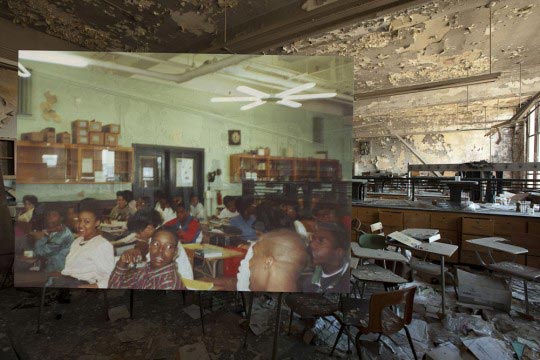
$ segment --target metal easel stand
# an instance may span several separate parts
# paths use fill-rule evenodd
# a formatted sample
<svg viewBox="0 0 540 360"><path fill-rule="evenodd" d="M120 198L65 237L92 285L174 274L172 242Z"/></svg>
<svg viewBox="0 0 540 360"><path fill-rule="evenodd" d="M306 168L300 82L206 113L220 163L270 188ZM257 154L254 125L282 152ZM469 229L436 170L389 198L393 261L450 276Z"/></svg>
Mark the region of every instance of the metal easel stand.
<svg viewBox="0 0 540 360"><path fill-rule="evenodd" d="M48 286L49 288L52 284L54 277L48 277L46 282L45 283L42 288L40 305L38 313L37 326L36 333L39 334L40 332L41 319L45 300L46 290Z"/></svg>

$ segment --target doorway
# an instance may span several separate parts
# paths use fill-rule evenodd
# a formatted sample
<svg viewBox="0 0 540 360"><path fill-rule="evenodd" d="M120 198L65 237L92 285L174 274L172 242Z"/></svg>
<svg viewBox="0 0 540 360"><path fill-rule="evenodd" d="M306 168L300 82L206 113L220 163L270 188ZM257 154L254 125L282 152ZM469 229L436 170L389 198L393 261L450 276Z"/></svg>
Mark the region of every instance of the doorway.
<svg viewBox="0 0 540 360"><path fill-rule="evenodd" d="M133 185L133 192L136 197L146 197L150 198L153 205L155 192L159 190L171 197L182 196L185 205L189 206L189 198L191 194L198 194L200 201L203 201L204 183L204 149L172 147L140 144L133 144L134 150L135 172L135 177Z"/></svg>

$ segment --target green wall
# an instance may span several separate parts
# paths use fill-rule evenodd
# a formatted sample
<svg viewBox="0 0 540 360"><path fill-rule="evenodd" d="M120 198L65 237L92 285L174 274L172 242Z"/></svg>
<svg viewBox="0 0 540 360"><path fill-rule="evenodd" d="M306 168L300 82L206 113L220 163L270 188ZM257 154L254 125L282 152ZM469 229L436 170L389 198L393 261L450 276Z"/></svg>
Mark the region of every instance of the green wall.
<svg viewBox="0 0 540 360"><path fill-rule="evenodd" d="M283 155L286 148L292 148L295 157L310 157L317 151L329 151L329 157L341 160L344 178L351 178L351 128L344 125L345 118L309 112L302 109L291 109L275 104L267 104L248 111L239 111L239 104L210 104L210 94L183 87L124 77L115 76L103 71L97 71L26 61L24 65L32 69L32 116L18 116L17 131L19 139L21 133L40 130L46 127L55 127L57 132L71 131L71 122L76 119L96 119L104 124L117 123L121 125L120 146L130 146L134 143L168 145L178 147L205 148L205 173L215 170L219 166L223 171L222 180L225 194L241 194L240 184L229 184L229 155L262 147L270 147L272 155ZM89 196L104 198L114 198L115 191L131 187L128 185L39 185L19 184L17 191L19 199L26 194L34 194L43 201L57 199L78 199ZM45 100L45 91L57 96L58 102L52 107L61 118L60 122L44 120L40 106ZM312 143L312 118L316 116L324 118L325 144ZM228 133L229 129L240 129L242 133L242 146L228 146Z"/></svg>

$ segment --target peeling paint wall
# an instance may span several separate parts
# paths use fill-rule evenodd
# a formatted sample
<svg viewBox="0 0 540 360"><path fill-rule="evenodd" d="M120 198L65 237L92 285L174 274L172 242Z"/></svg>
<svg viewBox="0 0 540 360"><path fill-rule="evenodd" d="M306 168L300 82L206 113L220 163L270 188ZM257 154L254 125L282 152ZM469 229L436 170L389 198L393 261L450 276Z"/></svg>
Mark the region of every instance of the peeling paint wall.
<svg viewBox="0 0 540 360"><path fill-rule="evenodd" d="M501 142L497 144L496 137L490 140L484 136L485 131L467 131L454 133L417 135L405 136L404 140L420 153L425 161L430 164L463 163L484 160L490 162L513 162L513 154L511 145L514 133L514 129L506 129L501 132ZM369 155L359 155L357 145L354 150L355 176L363 173L381 171L403 174L407 173L407 165L423 163L398 139L391 137L380 137L378 138L366 138L361 140L370 142L371 147Z"/></svg>

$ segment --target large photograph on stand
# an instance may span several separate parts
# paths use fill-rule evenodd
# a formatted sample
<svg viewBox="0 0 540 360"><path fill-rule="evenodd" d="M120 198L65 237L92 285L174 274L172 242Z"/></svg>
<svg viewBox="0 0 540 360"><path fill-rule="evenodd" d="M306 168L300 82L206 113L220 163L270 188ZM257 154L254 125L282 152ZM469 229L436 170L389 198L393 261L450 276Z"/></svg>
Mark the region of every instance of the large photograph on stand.
<svg viewBox="0 0 540 360"><path fill-rule="evenodd" d="M352 57L288 56L20 51L19 62L29 75L21 86L19 99L29 110L17 117L16 171L17 207L15 238L15 286L26 287L115 288L133 289L349 293L350 274L353 66Z"/></svg>

